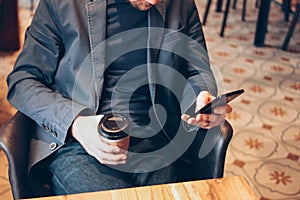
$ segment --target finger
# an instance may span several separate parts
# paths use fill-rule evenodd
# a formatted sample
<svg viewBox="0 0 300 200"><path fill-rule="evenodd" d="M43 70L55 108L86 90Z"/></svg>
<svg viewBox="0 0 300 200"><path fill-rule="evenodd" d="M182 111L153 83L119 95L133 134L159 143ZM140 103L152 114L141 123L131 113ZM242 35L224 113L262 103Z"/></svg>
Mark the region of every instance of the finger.
<svg viewBox="0 0 300 200"><path fill-rule="evenodd" d="M99 152L99 154L97 154L97 158L99 158L99 159L102 163L105 162L105 163L110 162L122 162L127 160L127 155L125 154L111 154L103 152Z"/></svg>
<svg viewBox="0 0 300 200"><path fill-rule="evenodd" d="M227 104L226 107L226 113L231 113L233 109L231 105Z"/></svg>
<svg viewBox="0 0 300 200"><path fill-rule="evenodd" d="M191 115L183 114L182 113L181 118L183 121L187 121L187 120L190 116Z"/></svg>
<svg viewBox="0 0 300 200"><path fill-rule="evenodd" d="M223 124L226 116L224 115L218 115L218 119L215 121L210 123L209 126L211 128L216 126L220 126L218 125Z"/></svg>
<svg viewBox="0 0 300 200"><path fill-rule="evenodd" d="M228 104L224 105L226 106L221 106L214 109L214 113L216 114L220 114L231 113L232 111L232 107Z"/></svg>
<svg viewBox="0 0 300 200"><path fill-rule="evenodd" d="M203 129L208 129L210 126L211 122L207 121L201 121L194 124L195 125Z"/></svg>
<svg viewBox="0 0 300 200"><path fill-rule="evenodd" d="M223 122L214 122L212 123L211 123L205 128L210 129L214 127L219 126L221 126L219 125Z"/></svg>
<svg viewBox="0 0 300 200"><path fill-rule="evenodd" d="M100 146L90 143L89 144L82 147L87 151L87 153L90 155L94 157L100 162L102 163L104 160L104 163L107 163L107 161L117 162L121 162L126 161L127 157L127 156L124 150L122 150L118 147L111 145L106 144L99 140L102 145ZM104 151L103 148L104 150L103 146L107 146L109 147L105 148L108 152ZM116 149L118 150L115 150Z"/></svg>
<svg viewBox="0 0 300 200"><path fill-rule="evenodd" d="M220 125L221 122L225 120L225 114L221 115L205 114L199 114L201 115L197 116L197 125L202 128L207 129L209 129L216 126Z"/></svg>
<svg viewBox="0 0 300 200"><path fill-rule="evenodd" d="M110 144L102 140L104 139L100 138L102 137L100 136L99 135L100 141L97 145L97 149L106 153L117 154L126 152L124 150L115 145Z"/></svg>
<svg viewBox="0 0 300 200"><path fill-rule="evenodd" d="M211 122L206 121L202 122L202 123L200 127L204 129L209 129L219 125L217 122Z"/></svg>
<svg viewBox="0 0 300 200"><path fill-rule="evenodd" d="M109 160L117 160L119 159L118 156L114 156L117 155L121 156L119 157L125 156L124 159L126 159L127 155L127 151L113 144L110 144L106 142L101 139L101 141L98 146L97 149L99 151L100 151L99 155L103 155L103 158ZM112 157L107 157L105 156L109 156L112 155Z"/></svg>
<svg viewBox="0 0 300 200"><path fill-rule="evenodd" d="M207 92L205 95L203 103L206 104L210 102L211 100L211 95Z"/></svg>
<svg viewBox="0 0 300 200"><path fill-rule="evenodd" d="M126 164L126 160L122 161L108 161L104 160L100 162L101 164L110 165L117 165Z"/></svg>
<svg viewBox="0 0 300 200"><path fill-rule="evenodd" d="M197 122L206 121L212 122L217 121L218 117L218 115L212 114L198 114L196 117Z"/></svg>
<svg viewBox="0 0 300 200"><path fill-rule="evenodd" d="M88 153L89 154L97 159L100 163L105 164L118 164L125 163L127 159L127 155L124 153L115 154L111 153L107 153L97 149L92 149L88 147L87 146L86 150Z"/></svg>
<svg viewBox="0 0 300 200"><path fill-rule="evenodd" d="M213 110L214 114L220 115L225 114L227 109L226 110L226 106L219 106L221 107L217 107Z"/></svg>
<svg viewBox="0 0 300 200"><path fill-rule="evenodd" d="M107 164L112 165L125 164L127 159L127 156L126 155L122 155L118 154L119 155L112 154L108 154L101 152L103 153L97 154L92 153L89 155L91 155L97 159L101 164Z"/></svg>
<svg viewBox="0 0 300 200"><path fill-rule="evenodd" d="M199 124L200 127L204 128L208 128L211 123L208 121L201 121Z"/></svg>
<svg viewBox="0 0 300 200"><path fill-rule="evenodd" d="M196 119L195 118L190 116L191 115L183 114L181 117L182 121L183 120L188 124L195 124L196 123Z"/></svg>
<svg viewBox="0 0 300 200"><path fill-rule="evenodd" d="M197 111L209 102L211 101L211 96L208 91L202 91L197 97L196 102L196 106L195 110L196 109L195 111Z"/></svg>
<svg viewBox="0 0 300 200"><path fill-rule="evenodd" d="M191 125L197 125L197 121L196 118L192 117L190 117L187 119L187 123Z"/></svg>

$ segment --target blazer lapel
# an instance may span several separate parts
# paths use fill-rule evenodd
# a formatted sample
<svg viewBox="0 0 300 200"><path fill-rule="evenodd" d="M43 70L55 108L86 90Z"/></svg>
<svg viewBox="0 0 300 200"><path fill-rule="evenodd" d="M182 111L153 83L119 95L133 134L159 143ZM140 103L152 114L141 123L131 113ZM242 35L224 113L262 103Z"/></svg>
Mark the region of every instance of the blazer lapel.
<svg viewBox="0 0 300 200"><path fill-rule="evenodd" d="M149 30L148 33L149 35L148 42L147 63L148 72L149 86L152 104L155 105L155 86L157 73L158 57L159 49L160 49L164 33L164 30L166 18L166 10L167 4L169 0L163 0L154 7L150 9L148 17Z"/></svg>
<svg viewBox="0 0 300 200"><path fill-rule="evenodd" d="M95 82L96 94L98 98L100 98L104 80L103 74L106 67L105 57L105 53L106 25L106 9L107 5L106 0L94 0L86 4L86 8L88 19L88 27L89 37L91 48L91 54L93 73L93 77ZM95 103L98 104L98 102Z"/></svg>

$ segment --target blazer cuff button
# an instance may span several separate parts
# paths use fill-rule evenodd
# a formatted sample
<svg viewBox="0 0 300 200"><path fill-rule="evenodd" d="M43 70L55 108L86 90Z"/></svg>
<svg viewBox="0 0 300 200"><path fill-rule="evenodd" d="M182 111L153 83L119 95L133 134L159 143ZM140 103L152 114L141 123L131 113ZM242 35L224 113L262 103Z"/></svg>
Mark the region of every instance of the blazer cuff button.
<svg viewBox="0 0 300 200"><path fill-rule="evenodd" d="M54 142L50 144L49 147L50 150L55 150L57 147L58 146L56 142L55 144Z"/></svg>

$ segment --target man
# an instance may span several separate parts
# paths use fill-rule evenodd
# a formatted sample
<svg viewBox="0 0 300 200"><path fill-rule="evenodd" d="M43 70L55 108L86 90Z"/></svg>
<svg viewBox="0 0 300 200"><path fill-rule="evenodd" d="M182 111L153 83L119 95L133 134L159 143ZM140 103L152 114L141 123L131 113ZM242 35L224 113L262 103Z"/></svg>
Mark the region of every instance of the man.
<svg viewBox="0 0 300 200"><path fill-rule="evenodd" d="M192 167L196 162L203 135L207 130L219 131L218 127L225 117L225 113L231 110L230 106L216 108L213 114L205 114L193 115L194 111L210 101L217 93L214 77L210 67L201 25L194 0L66 0L62 1L48 0L41 0L31 24L27 31L24 46L12 72L7 79L9 88L8 99L16 108L37 122L36 131L33 135L30 146L29 175L33 184L38 180L41 173L48 172L51 190L55 194L67 194L173 182L192 179L186 176L177 168L184 163ZM131 120L130 145L128 152L106 143L100 138L97 129L97 123L102 116L110 113L120 113L129 115ZM198 179L197 172L193 170L193 177Z"/></svg>

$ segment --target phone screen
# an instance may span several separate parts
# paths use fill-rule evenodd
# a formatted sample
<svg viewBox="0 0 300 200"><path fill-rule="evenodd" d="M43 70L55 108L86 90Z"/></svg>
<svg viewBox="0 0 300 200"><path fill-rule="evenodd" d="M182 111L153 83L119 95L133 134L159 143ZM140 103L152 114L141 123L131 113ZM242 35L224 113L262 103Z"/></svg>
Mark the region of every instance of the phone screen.
<svg viewBox="0 0 300 200"><path fill-rule="evenodd" d="M196 112L196 114L209 114L213 113L214 108L222 106L224 106L231 101L243 93L244 93L244 89L240 89L235 91L234 91L224 94L220 95Z"/></svg>

